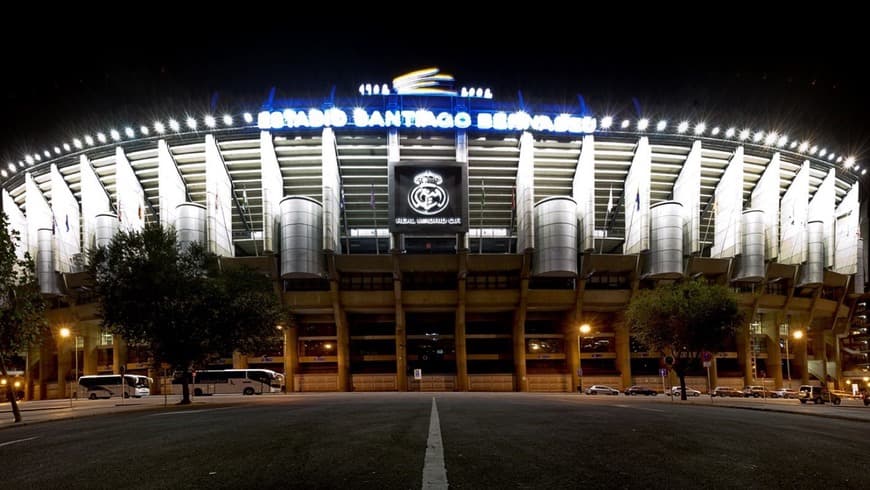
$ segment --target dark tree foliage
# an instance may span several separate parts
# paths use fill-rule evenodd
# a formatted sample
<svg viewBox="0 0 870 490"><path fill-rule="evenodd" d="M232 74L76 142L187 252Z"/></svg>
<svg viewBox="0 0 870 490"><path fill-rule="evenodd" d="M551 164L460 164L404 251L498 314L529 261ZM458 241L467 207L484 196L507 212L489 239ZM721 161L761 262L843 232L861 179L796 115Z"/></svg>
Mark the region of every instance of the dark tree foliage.
<svg viewBox="0 0 870 490"><path fill-rule="evenodd" d="M259 345L269 342L275 334L275 326L280 320L280 305L269 278L246 268L222 272L217 257L207 252L198 244L179 246L174 229L150 223L140 232L119 231L107 247L101 248L93 253L90 262L103 319L103 325L129 342L148 345L156 367L165 362L175 371L183 373L183 404L190 403L189 380L191 370L205 366L208 360L235 349L250 353Z"/></svg>
<svg viewBox="0 0 870 490"><path fill-rule="evenodd" d="M0 217L0 372L4 378L8 379L7 361L39 342L47 333L47 323L44 317L45 304L40 291L35 272L34 262L27 252L21 260L16 255L16 246L19 241L18 232L9 228L7 217L4 212ZM21 422L21 414L16 400L15 391L11 382L7 382L5 395L11 406L15 423Z"/></svg>
<svg viewBox="0 0 870 490"><path fill-rule="evenodd" d="M648 347L674 359L672 368L679 378L682 389L682 399L685 399L685 375L693 363L697 365L704 350L713 353L723 350L743 319L736 297L727 287L699 281L687 281L660 286L654 289L640 291L632 300L626 312L626 319L635 338Z"/></svg>

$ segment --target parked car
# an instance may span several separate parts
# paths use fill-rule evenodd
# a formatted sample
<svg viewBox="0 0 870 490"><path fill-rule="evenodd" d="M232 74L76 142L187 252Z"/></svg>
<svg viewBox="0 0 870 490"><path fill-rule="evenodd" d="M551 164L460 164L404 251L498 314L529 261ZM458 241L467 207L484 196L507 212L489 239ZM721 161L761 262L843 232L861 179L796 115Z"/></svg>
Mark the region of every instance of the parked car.
<svg viewBox="0 0 870 490"><path fill-rule="evenodd" d="M789 388L780 388L782 389L774 390L769 392L771 397L776 398L790 399L797 398L797 391L793 389Z"/></svg>
<svg viewBox="0 0 870 490"><path fill-rule="evenodd" d="M842 396L836 392L832 393L824 387L820 386L805 385L801 385L798 392L798 398L802 404L806 404L809 400L816 404L823 404L826 402L830 402L835 405L839 405L842 400Z"/></svg>
<svg viewBox="0 0 870 490"><path fill-rule="evenodd" d="M752 397L756 398L763 397L767 397L771 396L767 389L763 386L757 385L748 385L743 388L743 397Z"/></svg>
<svg viewBox="0 0 870 490"><path fill-rule="evenodd" d="M593 385L588 388L584 391L588 395L604 394L607 395L617 395L621 392L613 388L605 385Z"/></svg>
<svg viewBox="0 0 870 490"><path fill-rule="evenodd" d="M624 391L625 395L629 395L631 396L636 395L657 396L657 390L644 386L636 385L628 388Z"/></svg>
<svg viewBox="0 0 870 490"><path fill-rule="evenodd" d="M711 395L714 397L744 397L743 392L733 387L721 386L716 386Z"/></svg>
<svg viewBox="0 0 870 490"><path fill-rule="evenodd" d="M696 397L701 395L700 391L687 387L686 390L686 397ZM673 386L671 389L671 395L676 396L681 396L681 386Z"/></svg>

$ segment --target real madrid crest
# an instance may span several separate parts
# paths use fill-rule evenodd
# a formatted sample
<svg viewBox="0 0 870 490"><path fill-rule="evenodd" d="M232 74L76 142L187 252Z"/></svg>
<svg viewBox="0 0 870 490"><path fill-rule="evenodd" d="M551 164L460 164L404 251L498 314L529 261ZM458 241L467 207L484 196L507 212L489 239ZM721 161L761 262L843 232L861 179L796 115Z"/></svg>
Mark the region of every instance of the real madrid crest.
<svg viewBox="0 0 870 490"><path fill-rule="evenodd" d="M415 176L413 180L416 186L411 189L408 195L408 202L410 206L416 213L424 215L434 215L440 213L448 206L449 200L449 194L441 185L444 179L439 175L429 170Z"/></svg>

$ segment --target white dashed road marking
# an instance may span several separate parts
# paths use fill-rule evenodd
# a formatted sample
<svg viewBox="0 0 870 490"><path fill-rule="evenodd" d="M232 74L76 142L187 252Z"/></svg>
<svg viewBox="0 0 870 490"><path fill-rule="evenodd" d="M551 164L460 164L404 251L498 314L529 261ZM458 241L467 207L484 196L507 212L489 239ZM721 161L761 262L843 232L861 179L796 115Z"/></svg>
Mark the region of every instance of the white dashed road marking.
<svg viewBox="0 0 870 490"><path fill-rule="evenodd" d="M30 437L28 438L27 438L0 443L0 447L6 446L22 442L24 442L36 439L39 437Z"/></svg>
<svg viewBox="0 0 870 490"><path fill-rule="evenodd" d="M664 410L656 409L641 407L626 405L614 405L615 407L622 408L629 408L639 410L650 411L655 412L659 412L663 413L667 411Z"/></svg>
<svg viewBox="0 0 870 490"><path fill-rule="evenodd" d="M440 423L435 399L433 396L428 438L423 471L423 479L422 486L423 490L447 489L448 485L443 450L443 444L440 429Z"/></svg>

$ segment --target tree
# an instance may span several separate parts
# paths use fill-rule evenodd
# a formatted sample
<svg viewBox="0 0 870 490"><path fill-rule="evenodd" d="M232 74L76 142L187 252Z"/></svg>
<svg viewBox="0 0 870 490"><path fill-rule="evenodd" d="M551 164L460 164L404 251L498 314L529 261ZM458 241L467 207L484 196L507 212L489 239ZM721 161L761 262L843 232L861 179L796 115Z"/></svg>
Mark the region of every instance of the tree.
<svg viewBox="0 0 870 490"><path fill-rule="evenodd" d="M0 215L0 372L4 378L8 379L7 362L13 357L41 340L47 333L47 323L44 317L45 306L36 277L34 262L27 252L21 260L16 255L16 246L20 240L17 230L10 230L6 213ZM12 408L14 422L21 422L21 416L12 383L6 383L5 395Z"/></svg>
<svg viewBox="0 0 870 490"><path fill-rule="evenodd" d="M678 375L682 389L681 399L685 400L685 375L692 364L697 364L703 351L718 352L724 350L728 338L732 337L743 319L735 295L725 286L709 284L703 281L684 281L642 291L632 299L626 313L626 318L633 336L640 342L664 355L673 357L673 370Z"/></svg>
<svg viewBox="0 0 870 490"><path fill-rule="evenodd" d="M179 245L173 228L165 229L158 224L148 223L141 232L119 231L108 246L96 250L89 260L101 309L103 325L129 342L148 345L155 367L163 363L182 373L182 404L190 404L189 382L191 370L206 365L209 359L234 349L249 353L259 344L269 341L275 334L275 325L280 319L280 305L269 278L246 268L221 272L215 255L205 252L200 244Z"/></svg>

